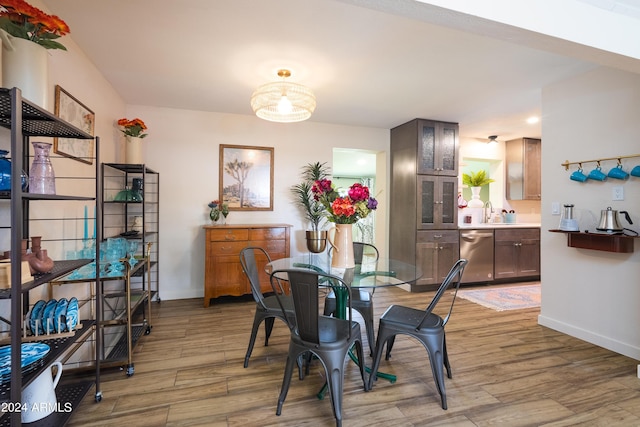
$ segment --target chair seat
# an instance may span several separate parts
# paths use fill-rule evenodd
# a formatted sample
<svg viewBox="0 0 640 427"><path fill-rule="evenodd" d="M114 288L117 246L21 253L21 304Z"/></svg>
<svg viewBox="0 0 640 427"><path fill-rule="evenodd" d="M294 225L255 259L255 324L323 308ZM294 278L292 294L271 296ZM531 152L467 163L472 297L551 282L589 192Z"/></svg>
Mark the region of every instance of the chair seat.
<svg viewBox="0 0 640 427"><path fill-rule="evenodd" d="M279 304L278 299L275 295L264 297L263 301L265 306L269 309L278 310L282 310ZM287 313L292 315L295 319L295 314L294 305L293 301L291 297L283 296L281 300L283 307ZM260 305L257 306L260 307Z"/></svg>
<svg viewBox="0 0 640 427"><path fill-rule="evenodd" d="M409 307L397 305L391 305L379 319L389 325L395 325L404 327L417 325L421 318L425 316L425 312L424 309L417 309ZM430 312L429 314L421 323L420 327L425 329L437 327L442 327L443 319L439 316Z"/></svg>
<svg viewBox="0 0 640 427"><path fill-rule="evenodd" d="M342 346L347 339L349 333L348 329L349 325L349 321L335 318L333 317L320 316L318 320L319 334L319 339L322 346L326 345L327 343L334 344L334 343L338 346ZM351 335L357 334L360 335L360 325L356 322L351 322Z"/></svg>

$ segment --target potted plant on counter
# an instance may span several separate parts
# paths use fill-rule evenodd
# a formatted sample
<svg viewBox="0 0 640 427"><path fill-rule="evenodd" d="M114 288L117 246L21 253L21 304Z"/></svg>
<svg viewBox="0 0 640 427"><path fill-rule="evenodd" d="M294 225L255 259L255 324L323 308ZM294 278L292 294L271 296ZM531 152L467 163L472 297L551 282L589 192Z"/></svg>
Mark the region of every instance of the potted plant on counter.
<svg viewBox="0 0 640 427"><path fill-rule="evenodd" d="M303 181L291 187L292 194L294 195L294 202L303 213L304 219L311 223L311 230L306 230L306 242L308 250L314 253L320 253L324 251L326 247L327 230L320 230L320 225L325 220L324 207L319 201L315 199L311 190L313 185L316 181L324 179L329 176L330 168L324 163L317 162L315 163L310 163L302 167L301 177Z"/></svg>
<svg viewBox="0 0 640 427"><path fill-rule="evenodd" d="M472 208L477 207L483 208L483 204L479 196L481 187L495 181L487 176L487 172L484 170L480 170L476 172L471 171L467 174L468 173L462 173L462 180L463 184L468 186L471 188L472 196L472 200L468 202L468 207Z"/></svg>

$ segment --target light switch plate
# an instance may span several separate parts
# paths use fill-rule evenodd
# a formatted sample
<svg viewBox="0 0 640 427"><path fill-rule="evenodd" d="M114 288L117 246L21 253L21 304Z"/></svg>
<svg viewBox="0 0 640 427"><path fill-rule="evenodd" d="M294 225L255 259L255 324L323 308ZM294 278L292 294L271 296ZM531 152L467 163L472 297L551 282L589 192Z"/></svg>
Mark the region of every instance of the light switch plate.
<svg viewBox="0 0 640 427"><path fill-rule="evenodd" d="M551 214L554 215L560 215L560 203L558 202L552 202L551 205Z"/></svg>
<svg viewBox="0 0 640 427"><path fill-rule="evenodd" d="M620 201L624 200L624 187L622 186L616 186L612 187L612 200L616 201Z"/></svg>

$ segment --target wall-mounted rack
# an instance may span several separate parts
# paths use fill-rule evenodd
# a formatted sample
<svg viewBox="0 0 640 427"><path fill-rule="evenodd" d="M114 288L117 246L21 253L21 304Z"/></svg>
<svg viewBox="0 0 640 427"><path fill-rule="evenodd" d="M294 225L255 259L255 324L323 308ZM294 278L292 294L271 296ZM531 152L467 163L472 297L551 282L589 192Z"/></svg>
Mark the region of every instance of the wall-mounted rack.
<svg viewBox="0 0 640 427"><path fill-rule="evenodd" d="M620 165L622 159L633 158L640 157L640 154L636 154L634 155L619 156L613 157L596 159L592 160L586 160L570 162L568 160L561 164L561 166L565 166L565 170L568 170L570 165L575 164L580 166L584 163L599 163L603 161L613 160L617 160Z"/></svg>

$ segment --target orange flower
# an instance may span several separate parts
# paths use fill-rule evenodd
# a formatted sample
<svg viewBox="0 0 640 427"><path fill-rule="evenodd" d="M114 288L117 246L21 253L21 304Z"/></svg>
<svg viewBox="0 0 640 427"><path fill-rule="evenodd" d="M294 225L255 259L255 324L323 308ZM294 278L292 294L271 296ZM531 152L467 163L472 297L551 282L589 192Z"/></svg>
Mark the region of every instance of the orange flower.
<svg viewBox="0 0 640 427"><path fill-rule="evenodd" d="M28 4L23 0L0 0L0 28L16 38L20 38L32 41L48 49L59 49L66 50L65 46L54 40L70 32L68 25L60 18L54 15L48 15L41 10Z"/></svg>
<svg viewBox="0 0 640 427"><path fill-rule="evenodd" d="M147 136L147 134L142 134L143 131L147 129L146 125L141 119L137 118L131 120L124 118L117 120L118 125L124 128L122 131L125 135L135 137L143 138Z"/></svg>

